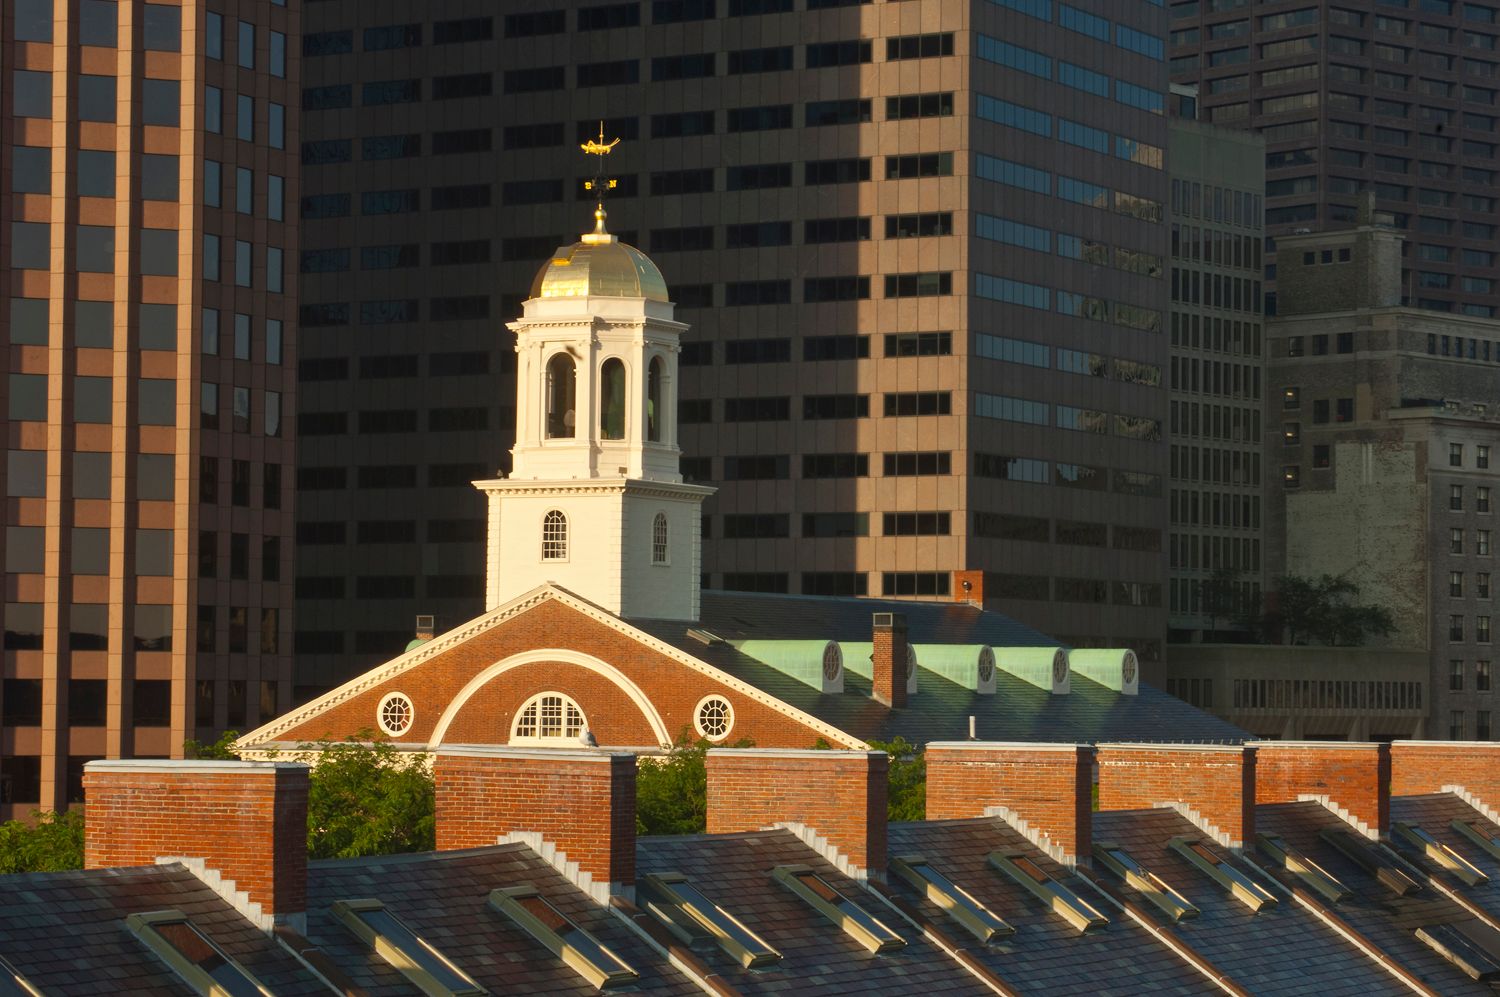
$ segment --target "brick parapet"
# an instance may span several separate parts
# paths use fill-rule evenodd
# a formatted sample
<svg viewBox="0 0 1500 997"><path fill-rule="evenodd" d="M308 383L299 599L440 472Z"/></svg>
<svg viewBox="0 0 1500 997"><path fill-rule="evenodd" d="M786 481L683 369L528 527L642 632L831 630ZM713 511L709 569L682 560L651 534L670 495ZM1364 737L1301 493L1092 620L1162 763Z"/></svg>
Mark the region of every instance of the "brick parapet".
<svg viewBox="0 0 1500 997"><path fill-rule="evenodd" d="M1217 831L1228 846L1238 848L1253 838L1257 756L1254 746L1126 744L1098 744L1099 802L1100 810L1122 810L1169 806L1196 815L1195 820Z"/></svg>
<svg viewBox="0 0 1500 997"><path fill-rule="evenodd" d="M1414 741L1395 741L1390 746L1391 772L1390 793L1397 796L1443 792L1452 787L1460 787L1470 795L1487 806L1500 808L1500 743L1490 742Z"/></svg>
<svg viewBox="0 0 1500 997"><path fill-rule="evenodd" d="M1068 861L1087 861L1091 850L1094 749L1089 745L976 742L936 742L928 744L924 753L927 780L926 815L929 820L979 817L999 807L1010 823L1025 822L1026 832L1047 840Z"/></svg>
<svg viewBox="0 0 1500 997"><path fill-rule="evenodd" d="M1293 802L1307 796L1323 797L1358 821L1377 831L1388 828L1392 753L1388 745L1377 743L1256 741L1255 798L1257 803Z"/></svg>

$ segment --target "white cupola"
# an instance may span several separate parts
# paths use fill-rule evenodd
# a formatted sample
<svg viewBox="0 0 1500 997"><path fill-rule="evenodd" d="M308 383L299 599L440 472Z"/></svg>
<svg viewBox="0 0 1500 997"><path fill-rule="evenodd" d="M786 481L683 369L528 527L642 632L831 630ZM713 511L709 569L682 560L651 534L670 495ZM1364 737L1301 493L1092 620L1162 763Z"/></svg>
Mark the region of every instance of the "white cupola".
<svg viewBox="0 0 1500 997"><path fill-rule="evenodd" d="M560 247L538 273L520 319L508 325L517 337L516 441L509 478L474 483L488 498L487 609L493 609L543 582L553 582L623 617L697 620L701 555L701 503L715 489L682 483L677 440L677 373L681 333L689 327L673 319L674 307L659 269L645 254L607 233L602 203L596 207L596 228L571 246ZM585 151L607 148L590 142Z"/></svg>

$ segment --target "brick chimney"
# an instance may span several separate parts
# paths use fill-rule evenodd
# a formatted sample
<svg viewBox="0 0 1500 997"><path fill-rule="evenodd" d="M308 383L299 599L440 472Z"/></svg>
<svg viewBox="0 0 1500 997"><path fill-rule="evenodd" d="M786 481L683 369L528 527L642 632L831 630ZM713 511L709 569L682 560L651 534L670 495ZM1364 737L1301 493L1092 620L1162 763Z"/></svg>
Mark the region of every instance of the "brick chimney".
<svg viewBox="0 0 1500 997"><path fill-rule="evenodd" d="M1141 809L1177 805L1184 809L1195 822L1216 829L1219 843L1232 848L1242 848L1253 839L1257 750L1254 746L1178 744L1098 744L1099 810Z"/></svg>
<svg viewBox="0 0 1500 997"><path fill-rule="evenodd" d="M909 656L906 617L899 613L874 613L873 618L873 695L876 700L894 709L904 708L907 703L907 669Z"/></svg>
<svg viewBox="0 0 1500 997"><path fill-rule="evenodd" d="M745 831L788 825L817 846L846 874L858 879L885 877L887 842L888 754L878 751L770 749L711 749L707 755L707 830L709 834Z"/></svg>
<svg viewBox="0 0 1500 997"><path fill-rule="evenodd" d="M1460 788L1479 801L1493 808L1500 808L1500 743L1489 742L1417 741L1395 741L1390 746L1391 769L1390 792L1398 796L1441 792L1447 787Z"/></svg>
<svg viewBox="0 0 1500 997"><path fill-rule="evenodd" d="M1306 795L1326 797L1328 802L1377 833L1388 828L1392 755L1389 745L1376 743L1256 741L1255 794L1257 803L1293 802Z"/></svg>
<svg viewBox="0 0 1500 997"><path fill-rule="evenodd" d="M266 929L283 924L303 931L306 906L308 765L284 762L119 760L88 762L84 772L86 811L84 862L86 868L150 865L164 858L179 858L205 880L223 879L218 891L232 901L237 890L248 898L248 906L236 902L242 913Z"/></svg>
<svg viewBox="0 0 1500 997"><path fill-rule="evenodd" d="M1070 864L1087 861L1091 851L1093 747L1079 744L972 742L932 742L926 746L926 815L929 820L981 817L991 808L1001 807L1010 813L1001 815L1014 826L1024 823L1024 831L1041 839L1058 860Z"/></svg>
<svg viewBox="0 0 1500 997"><path fill-rule="evenodd" d="M564 859L586 876L578 883L603 903L612 894L632 896L635 880L636 758L631 754L585 749L450 745L439 748L434 761L436 842L438 851L490 846L505 840L523 840L561 868Z"/></svg>

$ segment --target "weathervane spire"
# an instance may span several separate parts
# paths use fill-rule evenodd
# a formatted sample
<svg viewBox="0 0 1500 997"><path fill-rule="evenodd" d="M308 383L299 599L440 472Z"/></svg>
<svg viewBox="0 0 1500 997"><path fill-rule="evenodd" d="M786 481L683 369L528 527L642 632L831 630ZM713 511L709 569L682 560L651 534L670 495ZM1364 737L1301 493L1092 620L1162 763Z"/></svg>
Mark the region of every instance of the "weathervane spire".
<svg viewBox="0 0 1500 997"><path fill-rule="evenodd" d="M592 192L596 198L595 225L594 231L583 236L582 241L589 244L607 243L615 241L615 236L607 232L605 225L607 215L602 205L607 191L617 186L617 180L605 176L606 157L622 140L618 138L605 142L604 122L600 120L598 138L582 143L580 147L585 154L597 156L597 164L594 179L585 182L585 189Z"/></svg>

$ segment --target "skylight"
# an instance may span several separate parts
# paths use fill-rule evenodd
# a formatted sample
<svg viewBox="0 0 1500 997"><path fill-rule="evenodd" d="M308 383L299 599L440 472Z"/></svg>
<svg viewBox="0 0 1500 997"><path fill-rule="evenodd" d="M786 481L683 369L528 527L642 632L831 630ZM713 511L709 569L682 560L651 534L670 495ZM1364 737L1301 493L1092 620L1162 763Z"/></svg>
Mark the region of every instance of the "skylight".
<svg viewBox="0 0 1500 997"><path fill-rule="evenodd" d="M705 896L681 873L665 872L646 876L638 884L639 896L653 913L662 913L661 906L674 908L687 916L721 948L748 969L780 961L782 955L727 911Z"/></svg>
<svg viewBox="0 0 1500 997"><path fill-rule="evenodd" d="M248 971L197 929L179 910L129 914L126 919L127 928L160 958L196 992L204 997L271 997L271 993Z"/></svg>
<svg viewBox="0 0 1500 997"><path fill-rule="evenodd" d="M1082 932L1107 925L1109 920L1067 887L1053 878L1023 853L1008 853L993 851L988 856L989 864L1004 873L1029 891L1055 912Z"/></svg>
<svg viewBox="0 0 1500 997"><path fill-rule="evenodd" d="M1170 847L1252 910L1256 912L1277 904L1277 900L1261 885L1230 864L1228 860L1197 839L1177 837L1168 842Z"/></svg>
<svg viewBox="0 0 1500 997"><path fill-rule="evenodd" d="M1500 837L1491 835L1484 830L1475 822L1454 819L1450 824L1451 828L1459 833L1495 858L1500 859Z"/></svg>
<svg viewBox="0 0 1500 997"><path fill-rule="evenodd" d="M1294 849L1279 836L1271 834L1257 834L1257 844L1262 852L1281 865L1301 882L1330 902L1337 903L1352 896L1352 892L1331 874L1304 855Z"/></svg>
<svg viewBox="0 0 1500 997"><path fill-rule="evenodd" d="M1421 885L1405 871L1398 866L1394 856L1382 852L1370 842L1356 837L1348 831L1334 828L1324 828L1320 833L1320 837L1333 846L1398 896L1420 891Z"/></svg>
<svg viewBox="0 0 1500 997"><path fill-rule="evenodd" d="M1466 859L1444 843L1438 841L1428 832L1418 825L1397 821L1392 828L1396 837L1405 842L1431 861L1469 885L1474 886L1487 882L1489 877Z"/></svg>
<svg viewBox="0 0 1500 997"><path fill-rule="evenodd" d="M949 880L919 856L908 856L891 859L890 869L982 942L987 943L997 936L1006 936L1014 933L1015 928L993 913L966 891Z"/></svg>
<svg viewBox="0 0 1500 997"><path fill-rule="evenodd" d="M804 866L779 866L773 870L772 877L874 954L906 947L906 941L872 915L851 901L812 870Z"/></svg>
<svg viewBox="0 0 1500 997"><path fill-rule="evenodd" d="M349 931L370 947L384 961L399 972L414 986L430 997L465 997L490 993L418 935L377 899L358 899L333 903L331 912Z"/></svg>
<svg viewBox="0 0 1500 997"><path fill-rule="evenodd" d="M494 890L489 895L489 906L515 923L591 984L602 989L632 984L639 979L639 974L591 934L556 909L533 886L524 885Z"/></svg>
<svg viewBox="0 0 1500 997"><path fill-rule="evenodd" d="M1451 924L1437 924L1419 928L1414 932L1417 938L1474 980L1484 982L1500 979L1500 963L1472 939Z"/></svg>
<svg viewBox="0 0 1500 997"><path fill-rule="evenodd" d="M1094 857L1103 865L1144 896L1175 921L1199 916L1200 911L1159 876L1141 866L1120 846L1100 843L1093 846Z"/></svg>
<svg viewBox="0 0 1500 997"><path fill-rule="evenodd" d="M41 991L37 989L7 960L0 955L0 997L42 997Z"/></svg>

